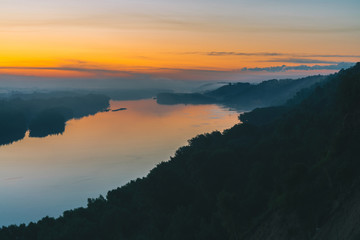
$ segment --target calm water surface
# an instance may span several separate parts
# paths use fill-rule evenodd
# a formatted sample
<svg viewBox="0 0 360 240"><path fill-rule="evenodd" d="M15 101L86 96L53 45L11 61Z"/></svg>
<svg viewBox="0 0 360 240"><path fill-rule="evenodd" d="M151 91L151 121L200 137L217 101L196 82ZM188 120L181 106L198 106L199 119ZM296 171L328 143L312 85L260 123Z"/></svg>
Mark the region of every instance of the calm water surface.
<svg viewBox="0 0 360 240"><path fill-rule="evenodd" d="M31 138L27 136L21 141L5 146L0 146L0 225L18 224L23 222L36 221L47 215L57 217L65 210L85 206L89 197L94 198L133 179L144 176L159 162L168 160L180 146L187 144L187 140L201 133L210 132L214 130L223 130L232 126L238 122L238 113L224 109L216 105L207 105L187 106L181 105L169 106L159 105L153 100L142 100L138 101L111 101L111 109L126 107L125 111L99 113L95 115L67 122L66 129L63 135L51 136L44 138Z"/></svg>

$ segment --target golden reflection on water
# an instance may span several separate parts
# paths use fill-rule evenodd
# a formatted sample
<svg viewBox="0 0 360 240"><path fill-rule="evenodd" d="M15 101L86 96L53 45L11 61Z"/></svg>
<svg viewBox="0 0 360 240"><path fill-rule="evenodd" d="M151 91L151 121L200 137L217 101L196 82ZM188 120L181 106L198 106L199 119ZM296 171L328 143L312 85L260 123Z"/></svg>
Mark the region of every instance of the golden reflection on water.
<svg viewBox="0 0 360 240"><path fill-rule="evenodd" d="M100 194L105 194L108 190L118 187L135 178L145 176L150 169L160 162L168 160L178 147L187 144L187 140L199 134L216 130L223 130L232 126L238 122L238 113L226 110L214 105L177 105L171 106L159 105L153 100L142 100L138 101L111 101L111 109L126 108L128 110L112 112L102 112L95 115L74 120L68 121L64 134L42 138L31 138L27 136L22 140L13 144L0 147L0 225L38 220L46 215L57 216L65 210L85 205L87 197L96 197Z"/></svg>

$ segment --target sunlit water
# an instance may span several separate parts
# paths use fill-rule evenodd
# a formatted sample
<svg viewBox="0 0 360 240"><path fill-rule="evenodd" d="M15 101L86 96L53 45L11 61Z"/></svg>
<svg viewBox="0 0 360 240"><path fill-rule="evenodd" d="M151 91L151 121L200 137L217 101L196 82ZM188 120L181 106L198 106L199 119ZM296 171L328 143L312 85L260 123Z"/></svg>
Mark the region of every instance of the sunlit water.
<svg viewBox="0 0 360 240"><path fill-rule="evenodd" d="M187 140L201 133L210 132L214 130L223 130L232 126L238 122L238 113L224 109L216 105L181 105L169 106L159 105L153 100L143 100L139 101L111 101L111 109L126 107L126 111L110 112L102 112L95 115L67 122L66 129L62 135L50 136L43 138L31 138L27 136L21 141L5 146L0 146L0 225L18 224L23 222L36 221L47 215L57 217L65 210L87 205L87 198L97 197L101 194L106 195L107 191L122 185L130 180L144 176L161 161L167 161L175 152L178 147L187 144Z"/></svg>

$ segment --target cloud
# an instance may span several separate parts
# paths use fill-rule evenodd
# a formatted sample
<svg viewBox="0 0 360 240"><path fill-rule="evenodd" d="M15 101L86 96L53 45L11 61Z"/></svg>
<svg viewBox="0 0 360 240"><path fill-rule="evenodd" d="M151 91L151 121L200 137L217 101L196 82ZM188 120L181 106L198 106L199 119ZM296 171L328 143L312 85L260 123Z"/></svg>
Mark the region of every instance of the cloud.
<svg viewBox="0 0 360 240"><path fill-rule="evenodd" d="M4 178L4 181L15 181L23 179L23 177L11 177L7 178Z"/></svg>
<svg viewBox="0 0 360 240"><path fill-rule="evenodd" d="M358 32L360 31L360 27L359 26L355 26L345 27L347 26L339 27L329 27L323 26L313 27L315 26L303 27L299 26L295 27L294 26L288 27L275 27L277 26L269 28L270 27L256 27L245 29L243 30L246 30L250 32L270 32L301 33L317 34L330 33L349 33Z"/></svg>
<svg viewBox="0 0 360 240"><path fill-rule="evenodd" d="M298 58L280 58L276 59L264 60L264 62L270 62L293 63L307 63L314 64L318 63L327 64L337 64L338 62L333 61L329 61L316 59Z"/></svg>
<svg viewBox="0 0 360 240"><path fill-rule="evenodd" d="M4 69L25 70L40 70L71 71L83 73L90 73L80 77L70 76L62 77L61 73L58 77L55 72L52 78L59 80L54 81L36 81L37 78L46 79L43 77L37 77L36 73L30 75L22 74L23 70L9 75L9 71L5 71L6 75L0 73L0 80L4 80L15 83L10 79L33 79L33 81L26 81L27 83L36 82L38 86L42 86L47 83L56 82L58 86L87 87L103 87L110 88L115 87L130 88L163 88L167 86L178 86L175 88L184 88L177 83L183 82L194 83L193 79L195 82L208 81L255 81L264 80L270 78L281 78L302 77L308 75L311 70L311 74L317 74L316 70L323 73L326 71L330 73L353 66L356 63L348 62L344 62L335 64L319 65L308 65L304 64L295 66L282 65L269 67L260 67L232 69L210 68L144 68L140 67L127 70L126 67L110 67L74 60L74 65L66 65L55 67L0 67L0 70Z"/></svg>
<svg viewBox="0 0 360 240"><path fill-rule="evenodd" d="M262 52L257 53L253 53L237 52L220 52L212 51L214 52L210 52L200 53L202 54L212 56L229 56L233 55L238 56L283 56L286 54L280 53Z"/></svg>
<svg viewBox="0 0 360 240"><path fill-rule="evenodd" d="M15 18L2 19L0 15L0 20L2 23L0 27L0 32L12 32L16 31L23 32L32 32L36 29L45 27L50 28L54 27L77 28L87 28L110 29L116 30L123 29L169 30L199 30L203 29L211 30L211 25L199 17L193 16L184 16L165 14L132 13L131 13L108 12L103 13L75 15L69 14L68 15L42 16L23 18L19 17Z"/></svg>
<svg viewBox="0 0 360 240"><path fill-rule="evenodd" d="M294 70L306 71L317 70L339 70L349 68L355 65L355 63L345 62L329 65L318 65L310 66L306 65L290 66L283 65L281 66L265 67L261 68L257 67L253 68L243 68L239 71L244 72L248 71L253 72L260 72L264 71L269 72L282 72Z"/></svg>
<svg viewBox="0 0 360 240"><path fill-rule="evenodd" d="M99 74L129 74L133 72L119 70L103 69L98 68L80 67L65 66L55 67L23 67L11 66L9 67L0 67L0 71L1 69L10 70L46 70L65 71L84 72L88 73Z"/></svg>
<svg viewBox="0 0 360 240"><path fill-rule="evenodd" d="M342 54L303 54L291 53L269 52L247 52L225 51L212 51L210 52L185 52L184 54L202 55L213 56L258 56L269 57L274 56L293 57L304 58L308 57L317 58L317 57L322 58L334 58L338 57L347 58L360 58L360 55Z"/></svg>
<svg viewBox="0 0 360 240"><path fill-rule="evenodd" d="M138 68L145 71L150 73L141 73L135 69L130 71L128 70L117 70L97 67L96 65L89 65L77 66L65 65L57 67L22 67L18 66L0 67L0 71L1 69L12 70L10 69L19 70L48 70L65 71L84 72L98 74L126 74L139 77L138 76L142 75L150 77L152 70L167 72L169 71L174 72L186 72L209 73L220 73L233 72L250 71L257 72L261 71L276 72L294 70L302 70L306 71L315 70L338 70L345 69L351 67L356 64L353 62L341 62L339 63L333 62L337 64L325 65L315 65L311 66L307 65L289 66L285 65L268 67L259 67L251 68L243 67L245 68L230 70L226 69L217 69L179 68L154 68L144 69ZM327 63L326 61L311 60L307 61L306 59L288 59L287 63L288 62L295 63L301 63L305 62L310 63ZM333 63L329 61L328 63Z"/></svg>
<svg viewBox="0 0 360 240"><path fill-rule="evenodd" d="M338 57L351 58L360 58L360 55L349 55L333 54L334 55L330 54L316 54L308 55L304 54L306 55L298 55L296 56L310 57L320 57L327 58L325 57L334 58ZM295 56L297 55L293 55Z"/></svg>

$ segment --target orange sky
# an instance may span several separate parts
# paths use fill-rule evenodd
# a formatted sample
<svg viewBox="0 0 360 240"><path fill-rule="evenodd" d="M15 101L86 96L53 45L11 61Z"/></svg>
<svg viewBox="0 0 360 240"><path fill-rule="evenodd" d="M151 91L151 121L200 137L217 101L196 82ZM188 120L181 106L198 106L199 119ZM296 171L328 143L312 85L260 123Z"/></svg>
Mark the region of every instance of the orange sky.
<svg viewBox="0 0 360 240"><path fill-rule="evenodd" d="M0 75L11 75L67 77L121 77L136 78L136 74L145 74L153 78L161 78L193 80L201 79L232 80L241 79L242 75L260 74L254 70L243 71L243 68L263 68L272 66L327 65L335 65L340 62L355 62L360 60L360 19L358 12L360 5L357 1L347 0L340 3L333 1L303 1L299 3L288 3L284 1L235 1L231 0L221 1L214 0L193 2L187 0L181 3L172 3L164 0L144 1L136 0L106 1L82 0L47 1L3 0L0 9ZM317 68L315 72L324 72L324 69ZM265 69L262 74L272 74ZM290 74L287 70L280 71Z"/></svg>

